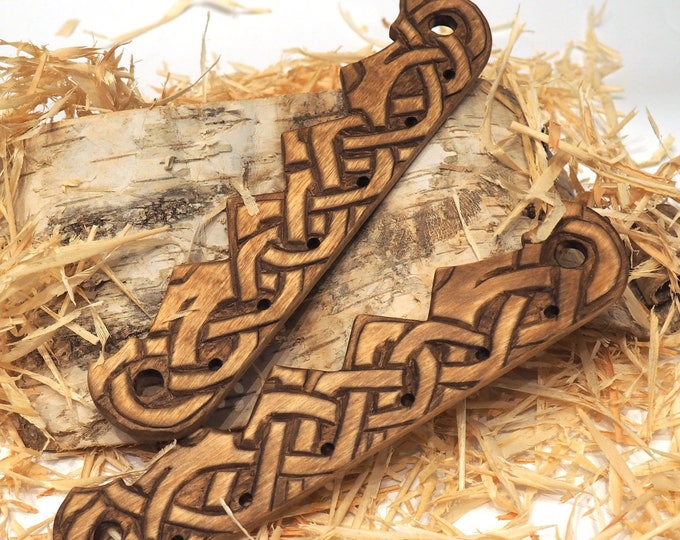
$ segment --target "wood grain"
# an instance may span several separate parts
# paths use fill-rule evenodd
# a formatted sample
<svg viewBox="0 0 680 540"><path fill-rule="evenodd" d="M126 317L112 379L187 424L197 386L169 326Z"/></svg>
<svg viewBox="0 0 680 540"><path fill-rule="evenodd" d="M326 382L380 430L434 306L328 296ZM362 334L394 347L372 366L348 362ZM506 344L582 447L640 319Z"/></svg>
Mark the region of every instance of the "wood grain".
<svg viewBox="0 0 680 540"><path fill-rule="evenodd" d="M118 480L100 488L73 491L62 505L55 524L55 540L98 537L111 530L126 539L227 539L240 532L235 523L225 514L220 502L225 500L241 524L250 530L285 511L331 478L388 445L603 312L622 295L628 283L628 257L622 243L609 221L573 202L553 233L543 244L527 244L520 250L468 265L440 269L435 273L428 319L424 322L363 315L355 321L342 371L334 372L278 367L272 371L245 429L225 432L206 428L186 439L152 465L148 472L131 487Z"/></svg>
<svg viewBox="0 0 680 540"><path fill-rule="evenodd" d="M82 286L87 295L102 303L96 310L110 333L105 354L113 354L131 337L144 337L165 293L173 266L223 259L229 255L225 207L226 198L278 192L285 188L279 133L346 116L349 112L341 91L320 93L102 114L51 124L28 143L18 203L21 224L36 223L36 236L49 236L55 228L84 237L96 225L100 236L113 236L129 223L136 230L147 230L167 223L172 229L159 237L160 243L117 252L107 259L116 276L139 298L145 312L126 297L109 277L100 273ZM522 215L498 238L493 233L529 187L528 176L505 167L493 159L480 143L479 128L485 113L487 83L482 81L455 110L321 281L315 287L267 349L244 374L208 422L209 426L242 426L249 417L262 384L262 373L268 373L274 364L337 371L342 365L353 320L363 313L422 320L426 317L431 275L439 267L477 261L463 223L482 258L519 248L521 235L533 221ZM77 399L70 405L58 391L30 379L20 381L47 427L49 440L28 421L19 425L24 443L35 449L65 450L130 443L135 438L115 428L99 414L87 391L87 369L101 357L101 344L89 344L68 331L60 331L53 345L56 362ZM638 328L622 300L590 324L599 331L648 337L649 314L643 305ZM491 104L494 139L505 141L504 149L520 167L527 168L521 141L506 129L514 121L525 121L496 100ZM51 377L41 358L27 359L32 370ZM77 322L94 332L90 316L83 316Z"/></svg>
<svg viewBox="0 0 680 540"><path fill-rule="evenodd" d="M214 261L227 256L225 198L239 194L231 185L244 184L246 195L282 191L284 183L278 133L348 114L340 91L177 108L115 113L53 124L30 144L20 200L24 222L38 220L36 234L50 235L54 227L85 235L93 223L111 237L126 224L143 231L168 221L172 229L158 245L117 253L107 259L114 272L140 300L148 313L156 315L173 267L186 261ZM478 131L484 114L486 95L482 85L471 92L391 191L359 233L265 351L235 385L225 403L212 415L209 426L241 426L248 418L262 384L261 373L269 373L273 364L335 371L342 366L353 319L364 313L411 319L425 319L432 274L439 266L458 265L477 260L462 226L464 222L482 258L520 248L522 234L533 222L525 216L498 238L493 233L529 186L526 177L495 162L481 147ZM70 408L64 397L46 385L24 381L32 401L48 428L51 450L118 445L134 441L132 437L116 429L98 413L87 392L87 369L99 358L101 349L63 331L53 345L62 373L79 399ZM151 320L102 273L83 287L102 304L96 309L111 334L106 352L116 352L130 336L144 337ZM590 323L602 331L631 334L647 339L636 328L622 301ZM505 129L516 117L497 101L492 106L495 138L508 141L504 148L516 163L524 164L521 144ZM203 156L204 147L211 147L216 127L227 130L231 152ZM19 430L26 444L39 451L47 441L27 422ZM63 188L63 178L77 179L78 187ZM94 331L86 316L78 323ZM168 156L174 156L174 168L167 170ZM37 358L31 369L40 370L41 360ZM236 151L237 141L247 141ZM453 198L459 196L460 212ZM516 189L504 189L502 181Z"/></svg>
<svg viewBox="0 0 680 540"><path fill-rule="evenodd" d="M473 87L490 54L491 40L488 24L477 8L465 0L441 0L424 2L403 1L400 16L390 30L395 43L370 58L342 69L342 83L350 115L325 123L284 133L282 140L286 189L282 192L257 196L250 206L237 197L227 202L228 260L182 265L174 270L163 302L146 338L129 340L112 358L91 367L88 380L93 401L113 424L138 438L159 439L184 436L203 424L244 372L269 343L449 115ZM449 28L447 36L436 32L436 28Z"/></svg>

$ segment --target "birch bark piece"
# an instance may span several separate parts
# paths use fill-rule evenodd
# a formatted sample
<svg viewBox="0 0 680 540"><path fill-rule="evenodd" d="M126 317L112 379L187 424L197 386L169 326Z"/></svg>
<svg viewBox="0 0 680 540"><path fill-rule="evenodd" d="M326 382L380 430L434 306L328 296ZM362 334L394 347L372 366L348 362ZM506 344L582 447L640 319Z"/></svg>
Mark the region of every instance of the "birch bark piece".
<svg viewBox="0 0 680 540"><path fill-rule="evenodd" d="M229 246L222 213L228 196L242 196L247 204L255 195L283 189L280 133L347 114L340 91L186 107L163 107L109 114L58 123L28 143L19 214L20 222L38 221L37 234L50 234L54 227L83 236L96 224L100 235L113 236L129 223L137 231L169 224L163 245L118 254L110 266L153 317L163 296L169 274L176 264L224 259ZM497 239L492 235L518 201L518 195L500 186L514 185L526 190L528 179L500 165L480 148L479 129L484 114L486 95L478 88L457 110L401 180L265 354L243 380L212 423L237 425L246 419L262 377L272 364L328 370L341 367L354 317L362 314L425 320L434 268L458 265L520 247L521 233L531 225L528 218L519 219L516 227ZM111 427L99 414L89 399L86 382L87 366L99 357L99 349L64 333L57 348L63 375L85 404L75 403L71 410L59 394L41 385L34 402L53 439L49 447L61 450L128 443L132 439ZM152 320L104 276L95 283L99 312L111 335L106 351L117 351L129 336L143 337ZM515 116L500 104L493 105L493 129L496 140L511 135L507 129ZM42 447L45 440L26 424L20 432L29 446ZM507 149L517 163L525 162L519 142Z"/></svg>

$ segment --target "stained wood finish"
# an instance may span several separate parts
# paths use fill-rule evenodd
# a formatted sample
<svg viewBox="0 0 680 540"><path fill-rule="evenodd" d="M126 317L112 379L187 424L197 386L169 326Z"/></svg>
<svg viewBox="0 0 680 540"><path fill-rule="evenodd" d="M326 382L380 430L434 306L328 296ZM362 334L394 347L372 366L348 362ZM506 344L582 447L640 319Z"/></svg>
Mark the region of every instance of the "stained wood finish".
<svg viewBox="0 0 680 540"><path fill-rule="evenodd" d="M243 177L252 193L283 191L284 185L279 133L296 127L309 126L348 114L340 91L323 94L308 94L198 106L141 110L88 117L54 124L27 147L26 154L36 158L22 178L21 205L51 225L38 225L36 235L49 235L56 225L64 231L86 232L91 224L103 218L102 234L111 235L128 223L139 230L153 228L159 215L173 226L164 247L134 251L134 256L119 255L109 261L115 273L152 314L158 311L172 268L191 255L192 263L228 257L228 245L218 217L196 234L196 228L225 203L225 176L235 183ZM482 150L478 130L484 116L486 95L478 85L463 101L367 221L355 241L347 245L342 254L266 350L243 375L236 386L207 422L213 427L243 425L251 413L262 384L261 373L269 373L273 364L333 371L341 368L354 318L365 313L421 320L427 318L432 275L437 267L462 265L477 259L460 224L465 222L482 258L518 249L529 218L518 218L515 225L496 239L492 233L521 199L521 194L489 182L488 178L501 178L521 191L529 188L528 179L498 164ZM45 385L36 383L27 390L50 435L49 450L61 451L98 446L117 446L134 442L134 438L109 424L91 403L69 407L63 395ZM111 334L106 346L118 351L132 333L148 331L149 320L112 282L95 278L96 296L103 304L96 310ZM100 357L100 344L86 345L76 335L60 337L54 347L67 383L79 395L87 394L87 368ZM600 332L632 335L645 341L649 334L637 332L627 307L636 303L622 300L588 325ZM525 165L521 142L504 128L516 119L509 110L496 102L492 114L496 140L510 139L504 148L516 163ZM205 149L205 129L213 140L229 132L228 139L248 142L236 151L199 159L200 149ZM89 172L86 194L60 188L61 178L74 178L83 169ZM46 439L27 421L19 431L25 443L40 451ZM169 175L165 167L168 153L176 154L176 163L189 163L189 169L174 168ZM174 208L189 215L167 215ZM655 309L663 320L662 306L657 303ZM176 201L188 201L179 208ZM458 194L459 213L454 195Z"/></svg>
<svg viewBox="0 0 680 540"><path fill-rule="evenodd" d="M570 203L566 215L545 243L525 245L521 250L463 266L439 269L435 272L429 317L425 322L366 316L359 317L353 326L343 371L329 372L278 367L271 373L248 424L241 432L223 432L206 428L183 440L131 487L118 480L100 488L72 491L60 510L55 525L55 540L105 538L108 531L116 531L124 540L159 539L188 540L228 538L240 532L219 503L222 498L246 528L253 528L283 512L336 475L388 445L598 315L621 297L628 281L628 259L622 243L610 223L589 209Z"/></svg>
<svg viewBox="0 0 680 540"><path fill-rule="evenodd" d="M116 355L91 367L88 378L90 393L103 414L116 426L145 440L184 436L202 424L245 370L271 340L429 140L474 85L490 54L491 40L489 26L476 5L464 0L402 0L399 18L390 29L394 44L364 61L342 68L342 83L350 113L347 117L283 134L282 141L287 186L284 192L256 197L257 214L240 199L229 199L227 211L230 257L225 261L179 266L173 271L164 300L145 340L130 339Z"/></svg>

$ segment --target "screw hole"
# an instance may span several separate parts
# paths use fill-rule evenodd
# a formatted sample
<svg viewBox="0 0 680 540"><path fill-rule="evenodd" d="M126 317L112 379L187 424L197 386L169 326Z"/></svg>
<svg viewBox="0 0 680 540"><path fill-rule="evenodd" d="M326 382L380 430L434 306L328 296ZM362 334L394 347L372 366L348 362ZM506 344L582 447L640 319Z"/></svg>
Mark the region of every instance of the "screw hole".
<svg viewBox="0 0 680 540"><path fill-rule="evenodd" d="M430 23L430 28L432 32L440 36L449 36L454 34L457 27L457 23L451 16L445 15L440 15L433 18Z"/></svg>
<svg viewBox="0 0 680 540"><path fill-rule="evenodd" d="M443 75L444 79L449 81L455 79L456 75L456 71L453 69L448 69L444 70Z"/></svg>
<svg viewBox="0 0 680 540"><path fill-rule="evenodd" d="M537 215L536 208L534 204L535 203L529 203L531 204L527 205L523 212L524 215L531 220L536 219Z"/></svg>
<svg viewBox="0 0 680 540"><path fill-rule="evenodd" d="M307 243L307 247L309 250L313 250L318 248L320 246L321 242L322 241L318 238L314 237L308 239Z"/></svg>
<svg viewBox="0 0 680 540"><path fill-rule="evenodd" d="M161 391L164 387L164 377L160 371L153 369L147 369L139 372L134 379L133 387L136 394L141 397L150 397L155 395Z"/></svg>
<svg viewBox="0 0 680 540"><path fill-rule="evenodd" d="M209 363L207 368L211 371L218 371L223 365L223 361L219 358L213 358Z"/></svg>
<svg viewBox="0 0 680 540"><path fill-rule="evenodd" d="M357 187L362 188L363 188L367 187L370 183L370 178L367 176L362 176L357 179L356 183Z"/></svg>
<svg viewBox="0 0 680 540"><path fill-rule="evenodd" d="M581 242L570 240L566 240L558 245L555 255L556 262L562 267L568 269L574 269L582 267L585 263L588 257L588 251L586 246Z"/></svg>
<svg viewBox="0 0 680 540"><path fill-rule="evenodd" d="M123 529L118 523L107 521L99 524L94 531L93 540L123 540Z"/></svg>
<svg viewBox="0 0 680 540"><path fill-rule="evenodd" d="M326 442L328 443L325 443L321 446L320 451L322 455L328 457L332 455L334 453L335 449L335 445L330 442Z"/></svg>
<svg viewBox="0 0 680 540"><path fill-rule="evenodd" d="M549 319L555 319L559 316L560 312L560 310L558 306L554 305L548 305L544 310L544 316Z"/></svg>
<svg viewBox="0 0 680 540"><path fill-rule="evenodd" d="M246 508L250 506L253 502L253 496L251 493L247 492L242 494L241 494L238 499L238 503L242 508Z"/></svg>
<svg viewBox="0 0 680 540"><path fill-rule="evenodd" d="M271 301L268 299L262 299L260 300L259 300L256 306L258 311L264 311L268 310L271 306Z"/></svg>
<svg viewBox="0 0 680 540"><path fill-rule="evenodd" d="M411 393L406 393L401 396L400 402L403 407L407 407L408 408L412 407L415 402L415 395Z"/></svg>
<svg viewBox="0 0 680 540"><path fill-rule="evenodd" d="M416 126L419 122L418 118L417 118L413 116L410 116L405 119L404 123L406 127L410 128Z"/></svg>
<svg viewBox="0 0 680 540"><path fill-rule="evenodd" d="M478 348L475 354L476 359L482 361L489 359L491 355L491 351L489 349L485 348Z"/></svg>

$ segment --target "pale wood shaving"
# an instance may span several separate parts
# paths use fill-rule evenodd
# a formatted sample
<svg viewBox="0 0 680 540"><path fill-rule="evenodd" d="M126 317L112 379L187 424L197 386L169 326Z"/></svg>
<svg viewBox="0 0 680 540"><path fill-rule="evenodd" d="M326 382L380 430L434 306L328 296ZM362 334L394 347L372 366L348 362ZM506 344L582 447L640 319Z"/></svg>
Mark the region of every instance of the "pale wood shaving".
<svg viewBox="0 0 680 540"><path fill-rule="evenodd" d="M475 256L478 261L483 260L478 246L473 237L470 229L464 218L461 208L459 195L457 191L453 189L452 194L452 198L454 202L466 239L472 250Z"/></svg>
<svg viewBox="0 0 680 540"><path fill-rule="evenodd" d="M74 33L78 26L80 22L78 19L70 19L65 21L58 31L57 31L56 35L64 37L70 37Z"/></svg>

